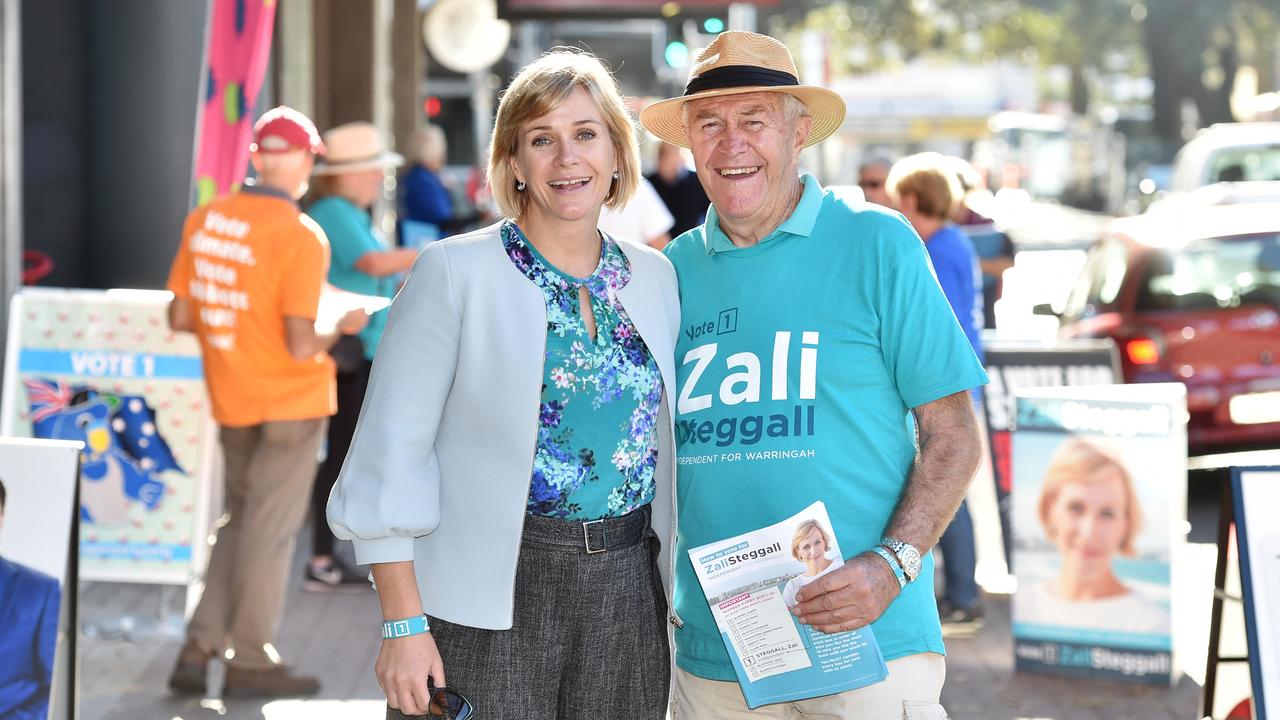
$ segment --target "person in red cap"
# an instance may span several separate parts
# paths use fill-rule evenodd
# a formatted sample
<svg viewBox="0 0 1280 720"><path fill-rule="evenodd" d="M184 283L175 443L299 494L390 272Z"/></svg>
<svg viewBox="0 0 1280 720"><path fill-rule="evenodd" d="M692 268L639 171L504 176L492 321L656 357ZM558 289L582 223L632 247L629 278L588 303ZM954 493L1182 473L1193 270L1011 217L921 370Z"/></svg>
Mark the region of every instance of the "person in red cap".
<svg viewBox="0 0 1280 720"><path fill-rule="evenodd" d="M277 697L315 694L320 688L316 678L294 674L281 663L271 643L282 609L295 537L305 517L319 449L328 418L335 412L335 367L327 351L341 335L359 332L368 320L362 310L350 311L326 329L317 329L317 317L329 261L329 245L321 229L297 208L316 156L326 150L312 122L296 110L281 106L265 113L255 125L251 159L258 180L189 214L167 285L175 296L168 310L171 328L195 333L201 344L205 377L225 459L225 508L205 576L205 590L187 629L186 639L168 684L179 695L205 693L208 661L217 654L227 661L223 697Z"/></svg>

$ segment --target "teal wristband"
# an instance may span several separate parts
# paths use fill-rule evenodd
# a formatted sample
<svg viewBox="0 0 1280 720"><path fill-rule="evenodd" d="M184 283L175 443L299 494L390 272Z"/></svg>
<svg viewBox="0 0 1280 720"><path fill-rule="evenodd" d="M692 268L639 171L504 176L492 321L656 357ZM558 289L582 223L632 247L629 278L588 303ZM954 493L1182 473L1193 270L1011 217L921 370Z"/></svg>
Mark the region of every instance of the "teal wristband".
<svg viewBox="0 0 1280 720"><path fill-rule="evenodd" d="M900 590L904 588L907 583L907 578L900 564L897 559L889 550L882 546L876 546L872 551L879 555L889 564L900 586Z"/></svg>
<svg viewBox="0 0 1280 720"><path fill-rule="evenodd" d="M385 621L382 626L382 639L393 639L422 634L430 632L427 615L422 615L400 620Z"/></svg>

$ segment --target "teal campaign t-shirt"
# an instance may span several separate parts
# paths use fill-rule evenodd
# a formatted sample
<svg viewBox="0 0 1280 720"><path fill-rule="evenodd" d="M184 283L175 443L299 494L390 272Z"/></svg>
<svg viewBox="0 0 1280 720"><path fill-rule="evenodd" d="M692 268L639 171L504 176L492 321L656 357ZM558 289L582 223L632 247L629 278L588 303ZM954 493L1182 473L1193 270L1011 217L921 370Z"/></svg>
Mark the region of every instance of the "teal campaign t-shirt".
<svg viewBox="0 0 1280 720"><path fill-rule="evenodd" d="M736 248L721 230L713 207L704 225L682 235L665 249L679 276L683 322L676 350L679 531L676 548L675 610L685 624L675 633L678 666L696 676L733 681L735 674L687 554L690 548L776 523L820 499L826 504L841 551L847 559L874 547L882 536L908 476L916 450L911 408L984 384L987 379L934 276L923 243L901 216L868 203L846 204L804 174L804 194L795 211L776 231L753 247ZM933 560L928 553L922 572L872 625L886 660L922 652L944 652L933 592Z"/></svg>
<svg viewBox="0 0 1280 720"><path fill-rule="evenodd" d="M338 196L326 196L311 206L306 212L324 231L329 242L331 257L328 280L332 285L350 292L393 299L396 289L397 276L375 277L356 268L355 262L367 252L386 251L387 247L375 232L370 215L346 199ZM371 315L365 328L359 333L366 359L372 360L386 324L388 309L383 309Z"/></svg>

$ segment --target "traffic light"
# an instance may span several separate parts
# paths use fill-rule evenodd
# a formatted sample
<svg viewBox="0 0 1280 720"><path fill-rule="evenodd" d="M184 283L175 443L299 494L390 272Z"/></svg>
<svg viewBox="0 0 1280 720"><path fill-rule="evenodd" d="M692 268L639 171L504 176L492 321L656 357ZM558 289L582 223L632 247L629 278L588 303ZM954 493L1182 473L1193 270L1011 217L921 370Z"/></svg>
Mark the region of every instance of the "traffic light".
<svg viewBox="0 0 1280 720"><path fill-rule="evenodd" d="M725 23L723 19L718 17L708 17L703 22L703 31L708 34L717 35L725 30Z"/></svg>
<svg viewBox="0 0 1280 720"><path fill-rule="evenodd" d="M689 51L687 45L683 42L679 40L673 40L667 43L664 56L667 64L674 68L682 68L687 66L689 61Z"/></svg>

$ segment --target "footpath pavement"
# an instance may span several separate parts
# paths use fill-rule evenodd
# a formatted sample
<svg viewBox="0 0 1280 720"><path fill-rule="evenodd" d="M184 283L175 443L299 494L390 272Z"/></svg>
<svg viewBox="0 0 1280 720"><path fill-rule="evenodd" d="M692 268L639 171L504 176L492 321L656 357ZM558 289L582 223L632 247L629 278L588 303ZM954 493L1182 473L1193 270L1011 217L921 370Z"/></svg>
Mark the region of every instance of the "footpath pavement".
<svg viewBox="0 0 1280 720"><path fill-rule="evenodd" d="M278 647L284 659L302 672L319 676L325 684L318 698L264 702L239 700L224 703L216 698L221 688L217 670L207 699L177 699L166 693L165 682L181 642L183 591L152 586L91 583L82 588L80 611L80 719L85 720L188 720L220 718L254 720L378 720L384 716L382 697L371 672L378 647L379 608L373 591L356 594L314 594L301 590L301 566L296 567ZM942 702L956 720L1192 720L1199 717L1201 679L1182 675L1174 687L1151 687L1033 675L1013 672L1008 596L987 596L985 625L975 634L948 637L948 674ZM1205 559L1211 581L1212 546L1198 546L1188 562L1200 570L1186 575L1190 595L1207 595ZM1197 631L1184 633L1192 650L1181 666L1203 671L1205 642ZM1174 618L1181 625L1207 625L1207 597ZM1232 705L1241 698L1240 685L1220 682L1223 708Z"/></svg>
<svg viewBox="0 0 1280 720"><path fill-rule="evenodd" d="M952 635L944 639L948 650L946 682L943 693L943 704L955 720L1165 720L1189 720L1199 717L1200 685L1184 674L1174 687L1131 686L1107 681L1082 680L1014 672L1008 596L988 596L986 603L987 617L981 631L966 637Z"/></svg>

